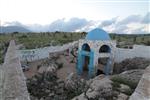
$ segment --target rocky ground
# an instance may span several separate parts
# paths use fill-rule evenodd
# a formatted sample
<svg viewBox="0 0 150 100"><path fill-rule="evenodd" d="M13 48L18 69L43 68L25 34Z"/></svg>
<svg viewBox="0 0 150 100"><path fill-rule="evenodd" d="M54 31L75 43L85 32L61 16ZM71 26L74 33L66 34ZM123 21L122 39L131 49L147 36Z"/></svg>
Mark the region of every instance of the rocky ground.
<svg viewBox="0 0 150 100"><path fill-rule="evenodd" d="M135 57L137 58L130 59L130 58L123 61L119 63L115 63L114 65L114 69L113 73L116 74L118 74L125 71L135 69L145 69L149 64L150 66L150 59L141 58L139 57Z"/></svg>
<svg viewBox="0 0 150 100"><path fill-rule="evenodd" d="M46 70L47 70L48 67L53 69L50 70L57 70L57 77L59 77L59 78L64 80L69 74L73 72L74 74L76 71L76 59L72 54L68 55L67 51L63 51L65 52L53 53L49 55L49 58L39 60L31 62L22 62L22 64L25 64L29 66L30 70L28 71L26 71L24 72L26 77L28 78L32 78L32 76L37 75L35 74L41 73Z"/></svg>
<svg viewBox="0 0 150 100"><path fill-rule="evenodd" d="M101 75L95 77L95 78L87 80L81 77L76 75L75 70L76 60L75 60L73 55L67 55L67 51L66 51L59 54L53 54L49 56L51 57L35 64L34 66L36 66L36 71L35 72L33 71L34 74L28 76L28 71L27 73L26 71L25 73L28 77L27 84L29 92L30 92L31 100L128 100L130 95L133 93L141 77L144 72L144 70L149 64L150 66L150 60L142 58L127 59L119 63L115 63L114 70L114 75L107 76ZM30 74L32 73L32 69L30 69Z"/></svg>
<svg viewBox="0 0 150 100"><path fill-rule="evenodd" d="M46 72L44 73L35 75L35 76L28 80L27 81L28 90L29 90L31 96L31 100L69 100L73 98L73 97L78 95L82 93L86 87L86 82L78 77L76 76L75 75L71 81L70 78L67 78L66 81L64 81L60 79L56 76L56 73Z"/></svg>

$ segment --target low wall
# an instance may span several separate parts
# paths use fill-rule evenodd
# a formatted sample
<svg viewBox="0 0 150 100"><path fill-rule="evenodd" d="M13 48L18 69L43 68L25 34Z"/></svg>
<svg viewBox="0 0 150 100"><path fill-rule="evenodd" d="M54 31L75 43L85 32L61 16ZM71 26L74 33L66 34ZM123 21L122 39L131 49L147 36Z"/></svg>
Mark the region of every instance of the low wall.
<svg viewBox="0 0 150 100"><path fill-rule="evenodd" d="M115 50L115 62L120 62L128 58L141 57L150 59L150 46L139 45L135 45L134 44L133 49L129 49L117 48Z"/></svg>
<svg viewBox="0 0 150 100"><path fill-rule="evenodd" d="M36 49L22 50L18 50L21 61L32 61L45 58L49 57L49 53L51 53L60 52L73 47L75 46L79 46L77 45L78 43L78 41L73 42L68 44L66 44L62 46L53 46L41 48ZM141 57L150 59L150 46L138 45L134 45L133 48L133 49L116 48L114 48L114 61L116 62L120 62L128 58Z"/></svg>
<svg viewBox="0 0 150 100"><path fill-rule="evenodd" d="M22 50L18 50L21 61L32 61L41 59L46 58L50 57L49 56L49 52L50 53L60 52L66 50L70 48L72 48L79 42L77 41L73 42L68 44L66 44L62 46L53 46L41 48L36 49Z"/></svg>
<svg viewBox="0 0 150 100"><path fill-rule="evenodd" d="M1 73L3 77L2 80L3 78L3 85L1 89L2 89L2 91L1 100L30 100L29 95L27 89L26 83L26 79L23 73L21 66L19 57L18 57L16 48L15 43L14 41L10 41L10 42L5 58L3 66L3 73Z"/></svg>

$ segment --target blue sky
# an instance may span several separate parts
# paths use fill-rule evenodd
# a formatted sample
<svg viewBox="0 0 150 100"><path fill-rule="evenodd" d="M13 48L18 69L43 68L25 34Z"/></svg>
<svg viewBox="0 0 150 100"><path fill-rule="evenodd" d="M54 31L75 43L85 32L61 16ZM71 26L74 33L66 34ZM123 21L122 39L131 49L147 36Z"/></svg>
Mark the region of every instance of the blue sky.
<svg viewBox="0 0 150 100"><path fill-rule="evenodd" d="M138 32L145 33L149 32L149 27L150 23L148 18L150 10L150 1L148 0L0 0L0 16L1 24L5 25L9 23L18 23L18 22L24 25L31 26L31 29L36 29L35 27L42 25L41 31L45 29L49 26L51 29L56 28L57 30L72 31L87 31L91 29L91 28L98 27L103 28L107 31L111 32L128 33L136 32L136 30L142 30ZM147 23L143 23L142 20L144 20L145 16L147 16ZM75 25L72 23L77 23L76 26L72 26L72 27L69 25ZM101 25L110 23L111 22L113 23L109 25ZM61 26L58 24L64 24L64 26L59 27L57 26ZM121 21L129 21L130 19L130 22L124 22L124 23Z"/></svg>

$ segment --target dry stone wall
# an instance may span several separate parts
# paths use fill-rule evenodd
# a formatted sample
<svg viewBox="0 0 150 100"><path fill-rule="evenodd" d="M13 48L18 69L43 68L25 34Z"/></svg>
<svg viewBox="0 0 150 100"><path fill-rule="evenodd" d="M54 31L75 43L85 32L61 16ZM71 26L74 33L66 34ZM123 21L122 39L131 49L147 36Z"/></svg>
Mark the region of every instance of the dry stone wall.
<svg viewBox="0 0 150 100"><path fill-rule="evenodd" d="M41 48L36 49L22 50L18 50L18 51L21 61L33 61L42 59L47 58L49 57L49 53L61 52L70 48L72 48L78 44L78 41L74 41L74 42L66 44L62 46L53 46Z"/></svg>
<svg viewBox="0 0 150 100"><path fill-rule="evenodd" d="M26 83L26 79L24 75L21 67L20 60L17 54L17 50L15 49L17 49L15 45L15 42L12 40L9 45L5 58L4 63L2 67L2 70L0 72L1 76L0 81L2 81L0 85L1 86L0 89L0 99L3 100L30 100L29 95L27 89ZM4 72L1 72L2 71Z"/></svg>

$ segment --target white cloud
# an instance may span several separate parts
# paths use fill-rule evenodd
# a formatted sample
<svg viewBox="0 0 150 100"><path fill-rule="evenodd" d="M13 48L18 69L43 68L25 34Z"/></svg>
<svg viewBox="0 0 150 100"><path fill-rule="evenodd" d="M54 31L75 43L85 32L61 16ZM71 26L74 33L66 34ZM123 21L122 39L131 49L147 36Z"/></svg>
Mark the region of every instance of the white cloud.
<svg viewBox="0 0 150 100"><path fill-rule="evenodd" d="M49 31L70 31L68 32L72 31L75 31L79 29L81 29L90 23L89 22L89 21L85 20L87 19L73 18L69 19L71 20L66 21L63 19L57 20L50 24L49 27Z"/></svg>
<svg viewBox="0 0 150 100"><path fill-rule="evenodd" d="M139 15L131 15L119 21L116 21L114 25L113 23L113 25L104 27L104 29L108 30L110 32L122 34L122 33L125 34L137 34L141 33L139 34L147 33L145 34L150 33L149 18L149 14L150 14L149 12L144 15L145 16Z"/></svg>
<svg viewBox="0 0 150 100"><path fill-rule="evenodd" d="M125 34L136 34L142 33L140 34L146 33L150 33L150 23L146 21L148 21L148 17L147 17L149 13L148 13L143 16L139 15L131 15L126 18L118 20L119 18L120 17L111 18L107 20L97 21L92 20L88 20L84 18L76 18L64 19L66 18L56 20L49 24L43 25L36 24L30 25L25 25L21 23L17 22L5 23L8 25L12 25L17 26L19 25L29 29L33 31L39 32L44 31L66 31L70 32L75 31L88 31L92 29L97 27L102 28L108 32L112 33Z"/></svg>
<svg viewBox="0 0 150 100"><path fill-rule="evenodd" d="M117 19L117 17L113 18L109 20L105 20L101 22L100 27L106 27L116 23Z"/></svg>

